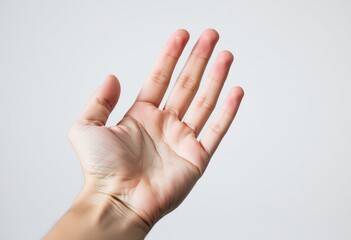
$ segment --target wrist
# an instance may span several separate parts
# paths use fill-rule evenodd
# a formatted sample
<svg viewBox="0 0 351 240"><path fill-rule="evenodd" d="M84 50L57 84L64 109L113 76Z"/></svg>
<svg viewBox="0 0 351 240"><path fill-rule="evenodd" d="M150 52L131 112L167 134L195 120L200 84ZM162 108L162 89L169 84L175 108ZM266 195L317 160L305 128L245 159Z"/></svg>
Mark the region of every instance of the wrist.
<svg viewBox="0 0 351 240"><path fill-rule="evenodd" d="M139 240L144 239L147 234L150 230L150 227L134 212L122 203L111 198L106 195L94 193L85 188L78 196L72 206L52 229L48 233L45 237L45 239L82 239L86 240L95 239L118 239Z"/></svg>
<svg viewBox="0 0 351 240"><path fill-rule="evenodd" d="M140 217L133 211L120 201L107 194L91 192L88 188L84 188L75 201L69 211L74 214L80 215L80 216L85 218L89 221L90 227L96 232L104 234L99 236L100 239L127 239L134 240L144 239L148 232L150 231L151 227L146 224L141 217Z"/></svg>

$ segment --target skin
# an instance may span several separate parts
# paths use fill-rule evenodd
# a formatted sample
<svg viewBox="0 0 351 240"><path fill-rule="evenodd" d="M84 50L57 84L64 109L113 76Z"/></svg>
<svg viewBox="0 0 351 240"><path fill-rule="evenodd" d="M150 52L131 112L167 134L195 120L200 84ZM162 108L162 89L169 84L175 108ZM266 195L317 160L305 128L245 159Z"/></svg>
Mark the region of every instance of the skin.
<svg viewBox="0 0 351 240"><path fill-rule="evenodd" d="M105 125L108 118L118 101L120 93L120 84L115 76L110 75L91 98L82 114L70 131L69 138L77 154L83 169L85 181L84 188L72 206L47 235L45 239L143 239L158 220L178 206L184 199L204 172L214 152L230 126L237 112L244 93L240 87L235 87L230 90L215 119L204 132L199 140L198 137L214 108L233 61L233 55L227 51L221 51L216 58L202 91L197 91L208 61L219 38L218 33L212 29L207 29L200 36L178 78L164 106L160 105L170 82L171 75L183 50L189 39L189 33L184 30L176 30L166 44L150 75L145 82L135 102L117 125L108 127Z"/></svg>

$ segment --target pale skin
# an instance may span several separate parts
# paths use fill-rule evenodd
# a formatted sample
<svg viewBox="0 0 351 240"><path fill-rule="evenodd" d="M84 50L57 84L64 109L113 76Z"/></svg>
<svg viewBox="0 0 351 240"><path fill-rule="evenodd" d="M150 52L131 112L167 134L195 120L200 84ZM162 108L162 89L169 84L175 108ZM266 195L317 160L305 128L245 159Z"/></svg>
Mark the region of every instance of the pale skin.
<svg viewBox="0 0 351 240"><path fill-rule="evenodd" d="M218 33L212 29L205 30L200 36L179 76L164 106L160 106L170 82L171 76L179 58L189 38L188 32L182 29L175 31L165 45L161 54L135 101L123 119L114 126L105 126L108 118L118 101L120 93L120 84L115 76L110 75L90 99L85 109L70 131L69 138L82 165L85 181L83 189L71 207L44 238L49 239L143 239L157 221L177 207L184 199L204 172L212 156L231 124L237 112L244 93L241 87L233 87L227 95L214 120L207 129L202 129L214 109L233 60L233 55L228 51L219 52L201 90L197 91L208 61L219 38ZM200 139L199 132L203 132Z"/></svg>

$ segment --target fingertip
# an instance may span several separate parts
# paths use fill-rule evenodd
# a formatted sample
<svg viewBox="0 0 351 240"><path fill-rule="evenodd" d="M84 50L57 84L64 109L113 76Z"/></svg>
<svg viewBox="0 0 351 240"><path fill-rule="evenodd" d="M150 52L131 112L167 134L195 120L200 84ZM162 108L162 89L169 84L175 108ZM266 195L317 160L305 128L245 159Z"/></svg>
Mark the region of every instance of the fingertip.
<svg viewBox="0 0 351 240"><path fill-rule="evenodd" d="M222 50L224 51L219 52L218 56L218 60L223 62L225 63L229 63L231 64L234 60L234 56L231 52L227 50Z"/></svg>
<svg viewBox="0 0 351 240"><path fill-rule="evenodd" d="M119 85L119 82L116 76L112 74L108 74L106 77L105 81L110 82L112 82L112 84L116 84Z"/></svg>
<svg viewBox="0 0 351 240"><path fill-rule="evenodd" d="M234 86L230 91L227 98L227 104L236 106L236 109L239 106L243 98L245 93L243 89L239 86Z"/></svg>
<svg viewBox="0 0 351 240"><path fill-rule="evenodd" d="M207 60L209 60L210 57L213 51L215 46L219 39L219 35L217 31L213 29L207 29L203 31L193 49L192 53Z"/></svg>
<svg viewBox="0 0 351 240"><path fill-rule="evenodd" d="M230 91L227 96L224 104L224 108L227 109L227 108L232 109L232 106L235 106L236 109L239 106L244 95L244 90L239 86L234 86Z"/></svg>
<svg viewBox="0 0 351 240"><path fill-rule="evenodd" d="M120 83L118 79L115 75L112 74L108 74L105 81L112 82L109 84L115 85L119 90L120 88Z"/></svg>
<svg viewBox="0 0 351 240"><path fill-rule="evenodd" d="M105 81L101 87L99 93L98 92L98 97L102 97L107 100L113 110L113 108L118 100L120 95L120 91L121 87L119 81L115 75L111 74L110 74L106 77Z"/></svg>
<svg viewBox="0 0 351 240"><path fill-rule="evenodd" d="M167 42L163 50L163 52L167 55L168 55L172 56L178 59L184 49L185 46L189 40L190 36L188 32L184 29L179 29L173 33Z"/></svg>
<svg viewBox="0 0 351 240"><path fill-rule="evenodd" d="M184 47L187 43L189 41L190 35L187 30L183 29L177 29L172 35L170 39L170 41L174 43L176 46L176 48L184 48Z"/></svg>
<svg viewBox="0 0 351 240"><path fill-rule="evenodd" d="M118 79L113 75L109 73L103 83L91 97L80 118L81 121L87 123L100 126L105 125L108 118L118 101L120 94L120 85Z"/></svg>
<svg viewBox="0 0 351 240"><path fill-rule="evenodd" d="M109 74L105 77L108 78L113 78L117 79L117 77L113 74Z"/></svg>
<svg viewBox="0 0 351 240"><path fill-rule="evenodd" d="M212 28L207 28L209 29L205 29L202 34L204 36L212 40L214 40L218 41L220 36L217 30L216 30Z"/></svg>
<svg viewBox="0 0 351 240"><path fill-rule="evenodd" d="M233 95L234 95L240 98L244 98L243 97L245 94L245 92L242 87L238 86L234 86L236 87L233 87L231 91Z"/></svg>
<svg viewBox="0 0 351 240"><path fill-rule="evenodd" d="M240 86L236 86L231 89L226 98L222 107L222 112L227 113L230 117L230 123L234 119L237 112L241 104L242 99L244 95L244 91Z"/></svg>
<svg viewBox="0 0 351 240"><path fill-rule="evenodd" d="M175 31L174 34L176 38L185 39L189 39L190 37L190 36L189 32L185 29L179 29Z"/></svg>

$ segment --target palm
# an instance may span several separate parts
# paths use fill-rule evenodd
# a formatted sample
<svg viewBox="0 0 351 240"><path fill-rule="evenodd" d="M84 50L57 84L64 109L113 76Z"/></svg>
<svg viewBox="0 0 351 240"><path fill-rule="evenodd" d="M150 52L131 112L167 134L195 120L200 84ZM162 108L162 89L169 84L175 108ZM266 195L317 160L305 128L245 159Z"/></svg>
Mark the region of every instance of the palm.
<svg viewBox="0 0 351 240"><path fill-rule="evenodd" d="M130 110L128 115L115 127L88 126L82 133L82 138L89 139L82 148L90 148L89 154L82 157L88 178L93 178L96 186L106 186L112 183L113 188L108 190L107 194L111 194L125 202L132 209L150 222L154 222L160 218L159 214L168 212L178 206L199 178L208 156L197 140L193 130L168 111L161 111L146 103L138 103ZM104 188L99 191L106 191Z"/></svg>
<svg viewBox="0 0 351 240"><path fill-rule="evenodd" d="M230 66L232 56L222 52L222 58L216 61L212 75L216 75L217 82L210 81L199 96L197 101L188 108L193 98L205 67L206 63L196 69L192 69L190 76L180 77L163 110L159 110L158 106L167 87L169 79L160 82L160 71L163 71L162 76L169 76L174 68L176 61L185 45L186 40L176 48L171 40L166 47L165 52L151 77L143 88L136 101L126 115L116 126L105 127L106 120L113 107L117 102L119 86L112 77L95 96L88 105L87 109L82 118L74 127L72 133L72 142L82 162L87 184L93 185L100 192L111 196L124 204L151 225L167 213L177 207L189 192L205 169L209 160L233 119L242 98L242 90L236 87L227 99L218 118L205 133L201 140L197 139L199 133L213 109L209 105L214 106ZM197 54L210 55L216 42L215 36L211 41L199 40L203 50ZM185 68L189 65L195 65L194 61L202 61L207 56L192 56L189 60ZM181 79L196 79L190 86L182 83ZM207 38L213 33L207 33ZM169 65L164 67L165 61ZM187 74L184 69L182 75ZM179 95L184 97L178 100Z"/></svg>

